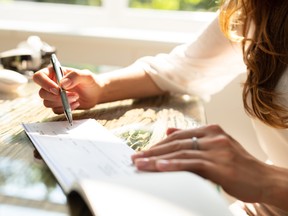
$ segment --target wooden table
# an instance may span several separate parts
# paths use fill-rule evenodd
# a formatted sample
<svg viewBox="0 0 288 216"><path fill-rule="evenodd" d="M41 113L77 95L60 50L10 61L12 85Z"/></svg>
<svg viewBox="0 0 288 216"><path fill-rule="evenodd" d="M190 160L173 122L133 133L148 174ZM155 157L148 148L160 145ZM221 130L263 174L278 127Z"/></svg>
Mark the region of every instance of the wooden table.
<svg viewBox="0 0 288 216"><path fill-rule="evenodd" d="M33 155L34 149L30 141L23 130L21 122L55 121L64 119L64 115L55 115L51 110L44 107L41 100L38 95L38 88L33 82L29 82L18 94L9 94L0 93L0 215L19 215L23 216L44 215L68 215L68 209L66 203L66 198L53 176L47 167L42 161L35 159ZM165 96L149 98L138 100L127 100L97 105L95 108L85 111L77 111L73 112L74 119L94 118L117 135L127 140L128 145L137 150L147 148L165 136L166 127L174 127L185 128L194 127L205 122L205 116L203 107L201 102L195 98L185 95L172 96L164 95Z"/></svg>

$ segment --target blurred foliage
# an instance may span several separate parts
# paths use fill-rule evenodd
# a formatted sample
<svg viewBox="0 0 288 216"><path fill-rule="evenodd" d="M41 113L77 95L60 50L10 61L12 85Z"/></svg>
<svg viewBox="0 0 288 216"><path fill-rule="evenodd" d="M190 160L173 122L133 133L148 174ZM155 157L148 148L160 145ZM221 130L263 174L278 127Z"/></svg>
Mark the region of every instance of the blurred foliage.
<svg viewBox="0 0 288 216"><path fill-rule="evenodd" d="M136 151L140 151L142 150L148 145L152 135L152 131L138 129L134 130L132 129L121 134L118 136L122 139L124 139L128 146L129 146Z"/></svg>
<svg viewBox="0 0 288 216"><path fill-rule="evenodd" d="M24 0L27 1L39 2L54 3L71 4L86 5L97 6L101 6L101 0ZM24 1L22 0L14 0L17 1Z"/></svg>
<svg viewBox="0 0 288 216"><path fill-rule="evenodd" d="M217 0L129 0L129 7L134 8L158 9L161 10L171 10L192 11L213 11L217 10ZM43 2L54 3L75 4L83 5L100 6L102 5L102 0L27 0L25 1ZM20 0L14 0L17 1L22 1Z"/></svg>
<svg viewBox="0 0 288 216"><path fill-rule="evenodd" d="M214 0L130 0L129 3L129 7L138 8L156 9L165 10L171 10L192 11L216 11L218 3Z"/></svg>

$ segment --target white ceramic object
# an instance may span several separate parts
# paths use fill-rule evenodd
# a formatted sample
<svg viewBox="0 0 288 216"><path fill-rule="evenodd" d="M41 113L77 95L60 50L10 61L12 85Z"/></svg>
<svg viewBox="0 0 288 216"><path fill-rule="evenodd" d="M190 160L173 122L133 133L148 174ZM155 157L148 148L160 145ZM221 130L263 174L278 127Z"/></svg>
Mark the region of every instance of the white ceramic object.
<svg viewBox="0 0 288 216"><path fill-rule="evenodd" d="M4 69L0 69L0 92L11 93L16 92L18 88L24 85L28 82L28 78L21 74L15 71L11 70Z"/></svg>

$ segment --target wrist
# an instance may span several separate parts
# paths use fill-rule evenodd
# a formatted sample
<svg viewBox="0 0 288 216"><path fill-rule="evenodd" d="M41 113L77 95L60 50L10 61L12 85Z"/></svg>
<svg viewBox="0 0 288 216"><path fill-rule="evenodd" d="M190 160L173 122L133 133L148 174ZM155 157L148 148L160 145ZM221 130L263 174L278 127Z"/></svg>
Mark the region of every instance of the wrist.
<svg viewBox="0 0 288 216"><path fill-rule="evenodd" d="M98 103L103 103L112 101L109 99L110 89L109 91L110 81L109 76L108 76L105 74L100 74L102 75L97 75L95 79L99 87L98 92L96 93L98 96Z"/></svg>
<svg viewBox="0 0 288 216"><path fill-rule="evenodd" d="M284 210L288 210L287 202L288 198L288 170L283 168L278 167L271 165L267 165L268 167L268 171L266 180L265 185L263 188L263 194L262 192L261 202L275 206Z"/></svg>
<svg viewBox="0 0 288 216"><path fill-rule="evenodd" d="M134 98L140 98L152 96L159 95L164 93L154 82L146 72L142 64L135 63L127 67L117 70L99 75L96 79L100 86L99 101L100 103L109 102L117 100L129 99Z"/></svg>

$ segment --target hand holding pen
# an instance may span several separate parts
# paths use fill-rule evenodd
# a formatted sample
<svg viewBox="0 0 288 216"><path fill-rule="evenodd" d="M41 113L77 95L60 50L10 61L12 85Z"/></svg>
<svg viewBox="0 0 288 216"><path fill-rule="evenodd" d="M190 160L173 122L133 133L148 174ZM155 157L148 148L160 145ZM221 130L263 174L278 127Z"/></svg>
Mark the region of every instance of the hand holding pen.
<svg viewBox="0 0 288 216"><path fill-rule="evenodd" d="M106 74L96 74L86 69L79 69L68 67L61 67L59 61L54 61L55 63L55 68L58 68L59 72L58 71L59 77L57 78L56 73L56 69L51 66L42 69L36 72L33 76L33 81L40 86L39 92L39 96L43 99L43 105L48 108L51 108L55 114L62 114L64 110L63 109L63 105L62 98L60 97L60 92L59 88L66 90L66 93L62 93L67 95L68 101L66 99L66 103L70 105L71 110L85 110L93 108L96 105L100 103L111 101L110 97L115 95L114 90L113 91L113 95L110 90L106 91L105 85L103 85L107 79ZM69 112L70 114L69 108L66 112L68 117ZM61 84L58 84L58 79L60 80ZM53 55L52 59L55 59L55 56ZM63 98L65 100L66 97Z"/></svg>
<svg viewBox="0 0 288 216"><path fill-rule="evenodd" d="M63 77L63 74L60 62L58 60L55 54L52 54L51 57L51 62L53 66L55 73L57 81L57 83L60 89L60 94L63 107L65 115L71 126L72 126L73 122L73 119L71 110L69 102L67 96L66 91L61 87L60 82Z"/></svg>

